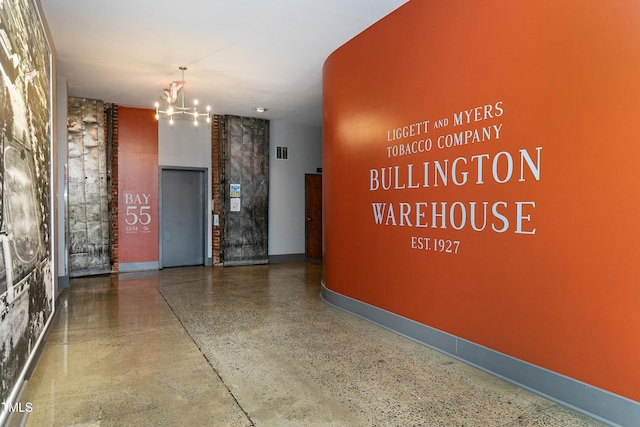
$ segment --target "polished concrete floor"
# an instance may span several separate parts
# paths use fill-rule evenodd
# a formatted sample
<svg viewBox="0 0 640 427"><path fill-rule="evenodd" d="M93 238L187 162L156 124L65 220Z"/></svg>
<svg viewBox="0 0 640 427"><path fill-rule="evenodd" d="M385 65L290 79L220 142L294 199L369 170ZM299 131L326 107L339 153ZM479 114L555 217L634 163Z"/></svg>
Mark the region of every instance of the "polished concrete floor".
<svg viewBox="0 0 640 427"><path fill-rule="evenodd" d="M58 313L28 387L28 400L34 405L26 426L473 426L598 426L602 424L323 303L319 297L321 265L312 263L295 263L264 266L214 268L192 267L71 280L71 287L62 294Z"/></svg>

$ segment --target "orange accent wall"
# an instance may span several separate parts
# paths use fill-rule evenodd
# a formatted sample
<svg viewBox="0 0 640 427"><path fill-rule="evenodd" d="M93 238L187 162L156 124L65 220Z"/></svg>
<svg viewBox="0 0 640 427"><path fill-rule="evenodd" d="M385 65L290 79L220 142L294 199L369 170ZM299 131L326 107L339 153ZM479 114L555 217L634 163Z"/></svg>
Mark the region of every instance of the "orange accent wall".
<svg viewBox="0 0 640 427"><path fill-rule="evenodd" d="M328 57L324 67L323 179L325 228L324 279L329 289L617 394L640 402L640 229L634 225L640 216L640 143L640 2L506 0L464 1L411 1L349 42Z"/></svg>
<svg viewBox="0 0 640 427"><path fill-rule="evenodd" d="M153 110L119 107L119 144L118 151L119 177L118 192L119 263L150 262L158 261L159 248L158 197L158 129Z"/></svg>

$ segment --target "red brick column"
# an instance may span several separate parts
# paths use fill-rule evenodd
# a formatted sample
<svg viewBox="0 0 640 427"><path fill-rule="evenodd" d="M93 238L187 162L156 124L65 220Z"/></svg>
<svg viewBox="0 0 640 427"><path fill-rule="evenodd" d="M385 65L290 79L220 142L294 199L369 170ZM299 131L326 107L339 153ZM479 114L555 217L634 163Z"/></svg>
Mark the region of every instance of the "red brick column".
<svg viewBox="0 0 640 427"><path fill-rule="evenodd" d="M214 215L218 215L219 219L219 225L217 226L212 224L212 253L213 259L212 261L214 266L222 266L222 249L223 219L224 209L222 209L224 200L221 196L220 188L223 171L222 163L223 161L222 151L223 135L223 116L219 115L213 115L211 127L212 131L212 197L214 201Z"/></svg>
<svg viewBox="0 0 640 427"><path fill-rule="evenodd" d="M105 120L105 135L107 135L107 142L109 154L108 159L110 166L108 174L110 181L110 187L111 195L109 203L110 221L111 255L111 273L118 273L118 261L119 257L118 246L118 155L118 106L114 104L107 104L106 111L107 120Z"/></svg>

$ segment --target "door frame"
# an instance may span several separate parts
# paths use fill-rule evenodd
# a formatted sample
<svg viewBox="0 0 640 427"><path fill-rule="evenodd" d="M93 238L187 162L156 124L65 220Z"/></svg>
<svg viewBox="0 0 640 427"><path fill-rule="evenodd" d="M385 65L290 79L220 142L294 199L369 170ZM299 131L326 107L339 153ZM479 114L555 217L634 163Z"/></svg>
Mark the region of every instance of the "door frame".
<svg viewBox="0 0 640 427"><path fill-rule="evenodd" d="M207 198L208 178L208 168L192 167L168 166L159 166L159 175L158 179L159 187L159 193L158 195L159 203L158 207L159 227L158 237L159 241L159 257L158 261L159 269L163 269L163 246L162 242L163 228L163 181L162 183L163 173L166 170L183 171L196 171L203 172L201 189L202 205L201 219L202 223L203 234L201 242L202 246L202 255L203 253L202 265L207 265L207 259L208 225L207 220L208 202Z"/></svg>

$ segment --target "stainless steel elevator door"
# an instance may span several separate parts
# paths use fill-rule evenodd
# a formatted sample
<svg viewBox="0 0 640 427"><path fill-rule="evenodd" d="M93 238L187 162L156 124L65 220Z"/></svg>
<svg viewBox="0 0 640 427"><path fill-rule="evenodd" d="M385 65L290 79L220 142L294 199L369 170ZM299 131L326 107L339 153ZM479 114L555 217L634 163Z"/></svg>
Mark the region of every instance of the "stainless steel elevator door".
<svg viewBox="0 0 640 427"><path fill-rule="evenodd" d="M204 194L205 184L205 172L200 170L162 169L161 176L161 267L172 267L204 264L205 220L205 199Z"/></svg>

